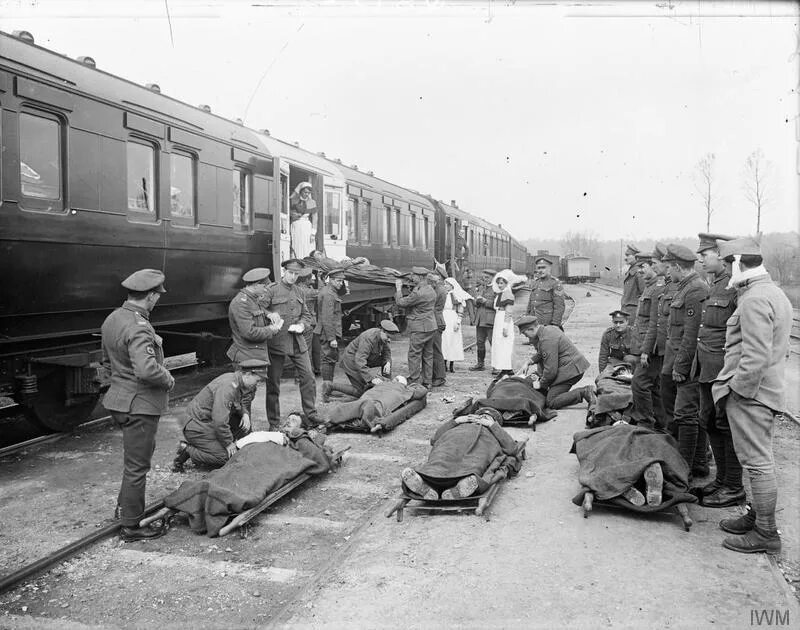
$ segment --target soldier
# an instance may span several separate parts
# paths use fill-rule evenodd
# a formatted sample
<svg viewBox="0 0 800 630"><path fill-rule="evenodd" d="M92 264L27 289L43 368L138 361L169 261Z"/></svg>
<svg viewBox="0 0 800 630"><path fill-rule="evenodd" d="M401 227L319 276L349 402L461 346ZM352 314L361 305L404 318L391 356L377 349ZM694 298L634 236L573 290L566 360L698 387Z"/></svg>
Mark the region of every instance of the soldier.
<svg viewBox="0 0 800 630"><path fill-rule="evenodd" d="M462 287L465 291L474 296L475 283L474 272L469 266L465 266L462 273ZM465 311L467 322L471 324L474 324L476 316L476 308L473 300L467 300Z"/></svg>
<svg viewBox="0 0 800 630"><path fill-rule="evenodd" d="M446 366L442 350L442 334L447 326L443 316L443 311L450 288L444 281L447 277L445 267L440 263L435 263L435 273L428 275L428 280L435 292L436 298L434 305L434 312L437 328L433 336L433 364L432 387L440 387L446 385Z"/></svg>
<svg viewBox="0 0 800 630"><path fill-rule="evenodd" d="M411 282L416 285L408 296L402 297L402 280L398 278L395 282L396 290L395 298L397 305L406 310L407 329L410 334L408 356L409 384L423 384L427 390L431 388L433 372L433 336L437 329L437 325L434 310L436 299L436 293L427 281L428 270L421 267L413 267L409 275Z"/></svg>
<svg viewBox="0 0 800 630"><path fill-rule="evenodd" d="M296 285L297 278L306 265L301 260L291 259L281 262L284 272L281 281L266 288L260 303L267 309L272 309L282 317L283 324L279 332L268 340L270 362L267 381L266 409L271 430L277 430L280 424L280 382L284 364L287 359L293 364L299 382L302 406L306 422L312 426L319 423L315 404L316 387L309 358L308 348L303 333L310 325L311 318L302 293Z"/></svg>
<svg viewBox="0 0 800 630"><path fill-rule="evenodd" d="M333 269L326 276L327 282L318 293L317 302L318 319L314 333L319 338L321 346L322 398L323 402L328 402L332 386L335 366L339 359L339 352L338 348L342 337L342 316L341 299L339 292L344 281L344 269Z"/></svg>
<svg viewBox="0 0 800 630"><path fill-rule="evenodd" d="M633 354L639 356L631 384L633 399L632 419L636 424L664 430L666 426L660 388L660 374L666 337L664 335L661 346L657 345L659 313L659 301L665 290L665 264L660 260L666 252L666 247L658 242L652 254L637 254L636 258L639 263L639 272L645 282L645 289L640 297L636 312L636 320L634 325ZM665 317L662 329L667 325ZM669 296L666 308L668 313Z"/></svg>
<svg viewBox="0 0 800 630"><path fill-rule="evenodd" d="M616 310L610 313L612 320L612 326L606 329L602 335L598 363L599 373L603 373L607 366L616 367L622 363L633 364L635 360L631 353L633 334L628 322L628 314L621 310Z"/></svg>
<svg viewBox="0 0 800 630"><path fill-rule="evenodd" d="M313 372L317 376L321 374L320 339L315 333L317 322L317 299L319 292L317 288L313 286L314 279L313 274L313 269L306 267L300 273L296 284L303 294L311 317L311 325L305 329L303 333L309 352L309 356Z"/></svg>
<svg viewBox="0 0 800 630"><path fill-rule="evenodd" d="M140 528L139 523L145 514L146 474L150 469L160 415L168 409L168 393L174 386L174 379L163 365L164 357L161 338L156 334L149 320L149 315L164 292L165 274L155 269L142 269L132 274L121 283L128 291L128 299L106 318L102 326L102 364L106 374L110 374L110 387L103 398L103 404L122 431L123 445L123 474L117 509L121 522L121 538L127 542L158 537L167 532L165 528Z"/></svg>
<svg viewBox="0 0 800 630"><path fill-rule="evenodd" d="M196 464L214 468L223 466L237 450L236 441L251 432L250 405L259 382L266 378L268 362L256 359L248 359L238 365L235 372L220 375L203 388L188 405L186 410L188 419L183 428L184 441L180 441L172 468L172 472L183 472L185 462L190 458Z"/></svg>
<svg viewBox="0 0 800 630"><path fill-rule="evenodd" d="M268 314L259 303L269 282L270 269L265 268L254 268L245 273L242 278L246 285L231 302L228 309L228 315L232 338L232 344L227 352L227 356L236 364L249 359L257 359L269 362L267 340L277 334L280 329L269 320Z"/></svg>
<svg viewBox="0 0 800 630"><path fill-rule="evenodd" d="M537 277L533 280L526 314L536 316L541 325L552 325L563 329L563 318L565 309L564 292L561 282L551 276L552 262L548 258L541 256L535 259L535 266Z"/></svg>
<svg viewBox="0 0 800 630"><path fill-rule="evenodd" d="M527 315L520 318L517 322L520 333L531 339L536 351L522 367L522 373L531 365L538 364L540 378L533 383L533 388L546 394L547 409L555 410L584 401L593 409L597 399L593 387L589 385L573 390L572 386L579 382L590 365L588 361L565 334L557 326L544 326L539 324L535 316Z"/></svg>
<svg viewBox="0 0 800 630"><path fill-rule="evenodd" d="M636 311L639 297L643 292L645 287L645 283L642 277L637 273L638 269L636 262L636 254L641 252L638 248L629 243L625 252L625 261L629 266L623 279L623 293L621 301L621 309L628 312L632 320L636 318Z"/></svg>
<svg viewBox="0 0 800 630"><path fill-rule="evenodd" d="M391 376L391 364L390 335L400 333L398 328L391 320L382 320L379 326L362 332L357 338L349 343L339 363L349 380L352 387L348 387L341 384L333 383L330 391L338 391L358 399L370 385L376 385L384 381L380 376L373 376L368 368L381 367L381 374L387 378Z"/></svg>
<svg viewBox="0 0 800 630"><path fill-rule="evenodd" d="M666 347L661 373L661 390L667 406L673 407L673 426L669 428L677 438L679 451L689 466L693 476L702 477L708 475L708 467L695 460L699 430L699 393L698 382L691 369L695 353L703 303L708 296L708 286L694 269L697 255L684 245L669 244L667 248L667 254L664 258L673 281L679 283L671 302L667 325Z"/></svg>
<svg viewBox="0 0 800 630"><path fill-rule="evenodd" d="M701 256L704 269L711 279L710 294L703 307L698 337L695 363L693 370L699 382L699 414L701 435L704 430L710 442L716 464L716 475L713 482L702 488L703 505L710 507L724 507L738 504L746 498L742 482L742 468L735 451L728 419L723 408L717 412L712 395L712 385L724 363L726 331L726 323L737 307L737 290L728 286L731 279L731 265L720 258L718 241L728 241L734 238L715 234L699 233L700 243L697 251ZM704 461L706 444L699 439L695 459Z"/></svg>
<svg viewBox="0 0 800 630"><path fill-rule="evenodd" d="M483 269L481 280L474 294L475 296L476 313L474 321L476 331L477 365L468 368L472 371L483 371L486 353L486 344L487 338L491 343L495 314L494 304L495 296L492 286L492 281L497 272L493 269Z"/></svg>
<svg viewBox="0 0 800 630"><path fill-rule="evenodd" d="M724 363L712 388L712 394L717 405L726 412L737 455L750 480L749 510L741 516L721 521L720 528L735 535L722 541L726 548L743 553L766 552L770 554L780 554L781 542L775 519L777 491L773 449L775 418L785 407L785 367L793 316L791 304L783 291L774 284L763 265L759 244L751 237L720 244L720 257L732 263L732 285L738 290L738 306L727 322Z"/></svg>

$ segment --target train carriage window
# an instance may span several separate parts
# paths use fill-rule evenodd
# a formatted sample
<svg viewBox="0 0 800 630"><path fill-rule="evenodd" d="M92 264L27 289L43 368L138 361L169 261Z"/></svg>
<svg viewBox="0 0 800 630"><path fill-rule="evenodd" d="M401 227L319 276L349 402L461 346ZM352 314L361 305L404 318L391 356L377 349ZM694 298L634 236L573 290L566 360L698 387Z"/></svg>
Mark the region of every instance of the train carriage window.
<svg viewBox="0 0 800 630"><path fill-rule="evenodd" d="M428 239L429 221L428 217L424 217L423 221L422 238L422 248L428 250Z"/></svg>
<svg viewBox="0 0 800 630"><path fill-rule="evenodd" d="M235 230L249 232L252 221L252 175L248 170L237 168L233 168L232 173L233 205L233 225Z"/></svg>
<svg viewBox="0 0 800 630"><path fill-rule="evenodd" d="M398 208L395 212L395 219L393 227L393 243L399 246L401 243L401 213Z"/></svg>
<svg viewBox="0 0 800 630"><path fill-rule="evenodd" d="M336 238L341 238L341 194L339 191L325 190L325 201L324 234L336 236Z"/></svg>
<svg viewBox="0 0 800 630"><path fill-rule="evenodd" d="M416 247L419 245L418 236L418 227L417 218L416 214L411 214L410 217L411 232L410 243L411 247Z"/></svg>
<svg viewBox="0 0 800 630"><path fill-rule="evenodd" d="M392 227L392 208L388 206L385 206L383 216L384 218L382 234L383 238L383 243L387 245L391 245L393 240L392 235L393 230Z"/></svg>
<svg viewBox="0 0 800 630"><path fill-rule="evenodd" d="M359 212L360 234L360 242L363 244L370 244L370 239L371 208L371 203L366 200L361 200Z"/></svg>
<svg viewBox="0 0 800 630"><path fill-rule="evenodd" d="M64 209L63 197L62 148L62 125L56 117L40 114L19 113L20 179L21 192L30 202L25 204L36 209L59 212Z"/></svg>
<svg viewBox="0 0 800 630"><path fill-rule="evenodd" d="M132 211L149 214L155 216L156 201L155 182L155 148L151 145L129 141L126 148L127 156L127 200L128 209Z"/></svg>
<svg viewBox="0 0 800 630"><path fill-rule="evenodd" d="M358 200L353 197L348 197L347 215L346 219L347 227L347 233L346 240L357 243L359 234L358 225Z"/></svg>
<svg viewBox="0 0 800 630"><path fill-rule="evenodd" d="M196 205L196 191L195 160L191 155L173 152L170 157L170 213L173 218L194 220Z"/></svg>

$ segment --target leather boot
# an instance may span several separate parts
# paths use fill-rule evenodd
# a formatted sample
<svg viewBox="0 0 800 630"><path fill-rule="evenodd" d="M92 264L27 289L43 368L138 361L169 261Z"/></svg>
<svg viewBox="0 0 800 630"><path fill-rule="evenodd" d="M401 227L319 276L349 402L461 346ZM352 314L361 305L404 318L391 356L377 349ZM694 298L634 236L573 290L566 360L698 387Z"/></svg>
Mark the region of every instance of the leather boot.
<svg viewBox="0 0 800 630"><path fill-rule="evenodd" d="M184 472L184 464L190 457L187 449L188 443L181 441L176 451L176 456L173 461L172 472L180 473Z"/></svg>
<svg viewBox="0 0 800 630"><path fill-rule="evenodd" d="M765 552L770 555L776 555L780 554L781 548L781 540L778 532L770 533L763 532L755 526L752 530L744 534L725 538L723 542L723 546L728 549L742 553L756 553Z"/></svg>
<svg viewBox="0 0 800 630"><path fill-rule="evenodd" d="M727 507L740 504L747 498L743 487L736 489L722 486L715 492L705 496L702 499L702 505L706 507L715 508Z"/></svg>
<svg viewBox="0 0 800 630"><path fill-rule="evenodd" d="M120 537L125 542L132 542L142 540L148 540L158 538L166 534L168 528L164 526L157 528L153 528L148 526L144 527L127 527L123 526L120 530Z"/></svg>
<svg viewBox="0 0 800 630"><path fill-rule="evenodd" d="M755 526L756 518L756 514L751 505L747 505L745 513L735 518L724 519L719 523L719 527L726 532L739 535L744 534L752 530Z"/></svg>
<svg viewBox="0 0 800 630"><path fill-rule="evenodd" d="M482 371L485 369L484 364L483 362L479 362L475 365L470 367L468 371Z"/></svg>

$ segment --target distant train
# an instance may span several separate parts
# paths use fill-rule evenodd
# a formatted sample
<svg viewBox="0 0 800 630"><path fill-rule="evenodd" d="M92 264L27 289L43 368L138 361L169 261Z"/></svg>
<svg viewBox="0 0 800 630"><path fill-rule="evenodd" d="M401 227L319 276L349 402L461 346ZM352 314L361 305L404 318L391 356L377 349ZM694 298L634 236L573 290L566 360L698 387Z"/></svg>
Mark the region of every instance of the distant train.
<svg viewBox="0 0 800 630"><path fill-rule="evenodd" d="M299 182L308 181L319 208L315 246L332 258L365 256L374 264L402 269L442 261L460 278L466 269L509 267L523 275L528 251L504 229L448 204L290 144L213 114L207 106L194 107L160 93L158 85L141 86L100 70L89 56L73 60L36 45L28 32L10 34L0 33L0 123L3 160L0 164L0 266L5 272L0 309L0 419L21 413L47 430L65 430L85 420L98 400L99 329L103 320L125 297L120 281L136 268L151 267L165 271L167 290L151 318L169 356L195 351L200 361L213 361L228 344L227 308L245 270L261 265L275 269L290 255L289 194ZM358 322L365 327L394 311L393 288L354 283L343 303L346 326Z"/></svg>
<svg viewBox="0 0 800 630"><path fill-rule="evenodd" d="M526 253L526 272L529 277L535 277L535 260L543 256L552 262L552 275L558 277L562 282L574 284L574 283L595 282L599 279L600 274L590 257L571 255L563 257L540 250L537 254Z"/></svg>

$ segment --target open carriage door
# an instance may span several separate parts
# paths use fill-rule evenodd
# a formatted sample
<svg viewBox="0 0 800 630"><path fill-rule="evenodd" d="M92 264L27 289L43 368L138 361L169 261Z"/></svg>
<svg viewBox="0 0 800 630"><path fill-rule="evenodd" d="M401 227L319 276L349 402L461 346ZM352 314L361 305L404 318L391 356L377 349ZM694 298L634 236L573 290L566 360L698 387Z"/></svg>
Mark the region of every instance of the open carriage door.
<svg viewBox="0 0 800 630"><path fill-rule="evenodd" d="M288 236L288 214L285 219L286 225L284 228L284 216L285 196L284 192L285 182L285 177L281 170L281 162L280 157L273 157L273 172L274 180L273 193L274 197L272 201L273 215L272 248L272 279L276 281L280 278L280 264L283 258L283 242Z"/></svg>

